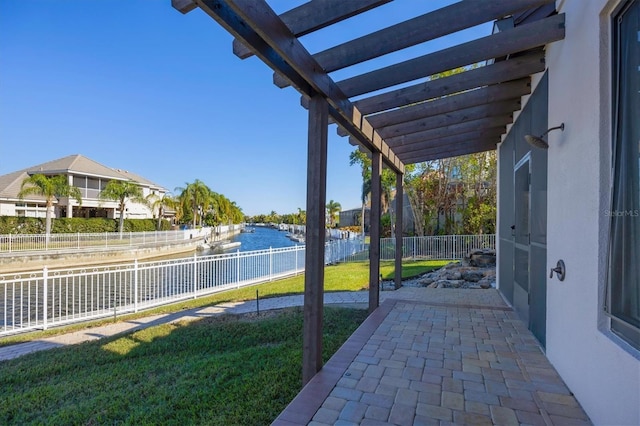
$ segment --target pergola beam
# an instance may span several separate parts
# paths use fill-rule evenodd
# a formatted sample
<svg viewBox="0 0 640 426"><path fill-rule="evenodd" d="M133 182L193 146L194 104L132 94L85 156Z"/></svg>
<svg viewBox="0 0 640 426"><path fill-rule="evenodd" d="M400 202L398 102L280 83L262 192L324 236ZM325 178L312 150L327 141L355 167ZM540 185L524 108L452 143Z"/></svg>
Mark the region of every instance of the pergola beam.
<svg viewBox="0 0 640 426"><path fill-rule="evenodd" d="M468 140L462 143L454 144L449 147L435 147L413 152L401 156L407 161L412 162L410 163L427 161L451 157L473 153L482 152L495 149L500 140L497 136L493 138L485 138Z"/></svg>
<svg viewBox="0 0 640 426"><path fill-rule="evenodd" d="M381 197L381 183L382 165L380 153L372 153L371 180L371 197L370 220L369 268L369 290L368 307L369 313L373 312L379 305L379 288L380 282L379 278L380 268L380 241Z"/></svg>
<svg viewBox="0 0 640 426"><path fill-rule="evenodd" d="M495 58L520 52L539 47L564 38L565 32L565 19L564 14L559 14L528 24L481 38L449 48L343 80L337 83L344 94L349 97L356 96L415 80L464 66Z"/></svg>
<svg viewBox="0 0 640 426"><path fill-rule="evenodd" d="M366 117L375 128L382 128L402 123L448 113L476 106L489 104L512 99L518 99L522 96L531 93L530 77L480 88L417 104Z"/></svg>
<svg viewBox="0 0 640 426"><path fill-rule="evenodd" d="M381 136L390 141L387 143L394 144L394 137L409 137L414 133L450 126L468 121L497 116L510 115L516 110L520 109L520 98L515 99L475 106L425 118L382 128L378 130Z"/></svg>
<svg viewBox="0 0 640 426"><path fill-rule="evenodd" d="M420 102L427 100L446 96L483 86L496 84L511 80L523 78L545 70L544 52L540 51L481 67L445 77L435 79L422 83L356 101L354 104L363 114L367 115Z"/></svg>
<svg viewBox="0 0 640 426"><path fill-rule="evenodd" d="M479 148L478 152L494 149L500 141L500 134L494 133L480 136L467 138L445 144L427 147L422 149L405 152L399 155L403 158L417 159L418 163L426 158L432 159L442 158L460 155L463 150L467 153L467 149Z"/></svg>
<svg viewBox="0 0 640 426"><path fill-rule="evenodd" d="M325 0L319 1L310 1L279 15L282 21L296 37L302 36L326 27L383 4L392 0ZM241 59L245 59L253 55L253 51L236 38L233 42L233 53Z"/></svg>
<svg viewBox="0 0 640 426"><path fill-rule="evenodd" d="M502 0L485 0L481 2L465 2L455 3L451 5L341 44L315 54L314 57L327 73L341 69L409 47L497 19L534 7L553 2L555 0L512 0L506 2ZM276 75L273 82L279 87L286 87L287 83ZM284 15L281 15L285 23Z"/></svg>
<svg viewBox="0 0 640 426"><path fill-rule="evenodd" d="M324 270L326 191L327 159L328 110L326 102L319 94L310 101L308 134L306 225L305 274L304 284L303 365L303 383L306 384L322 367L322 350Z"/></svg>
<svg viewBox="0 0 640 426"><path fill-rule="evenodd" d="M471 140L490 139L496 138L503 134L506 130L504 125L496 125L488 128L489 124L464 133L460 133L430 140L421 140L413 143L400 146L394 148L398 156L405 156L409 153L435 149L441 149Z"/></svg>
<svg viewBox="0 0 640 426"><path fill-rule="evenodd" d="M408 147L409 148L428 143L436 144L441 140L444 144L448 143L449 138L456 138L461 134L475 133L479 135L488 133L489 132L493 133L495 129L505 129L505 125L512 123L513 120L511 115L499 115L501 116L489 117L476 120L466 121L458 124L437 128L398 137L393 140L391 146L395 153L406 152Z"/></svg>
<svg viewBox="0 0 640 426"><path fill-rule="evenodd" d="M403 173L404 166L389 149L385 142L333 81L321 68L298 40L263 0L196 0L201 9L215 20L235 37L251 47L254 52L272 69L288 78L301 94L312 97L319 93L329 102L329 112L335 120L369 150L383 153L383 160L393 171Z"/></svg>

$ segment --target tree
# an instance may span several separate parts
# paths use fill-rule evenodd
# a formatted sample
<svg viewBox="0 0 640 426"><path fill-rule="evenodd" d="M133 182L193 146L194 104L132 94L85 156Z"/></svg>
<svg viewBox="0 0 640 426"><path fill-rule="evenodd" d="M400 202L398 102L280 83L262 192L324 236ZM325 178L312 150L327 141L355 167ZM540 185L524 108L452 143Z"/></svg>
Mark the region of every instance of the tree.
<svg viewBox="0 0 640 426"><path fill-rule="evenodd" d="M265 219L266 223L281 223L281 218L279 214L275 211L272 210L268 215L265 215Z"/></svg>
<svg viewBox="0 0 640 426"><path fill-rule="evenodd" d="M241 223L244 219L244 215L240 207L235 202L230 200L222 194L211 191L210 198L205 206L206 215L205 222L208 225L216 225L226 223Z"/></svg>
<svg viewBox="0 0 640 426"><path fill-rule="evenodd" d="M341 210L341 206L340 203L333 201L335 200L330 200L326 207L329 220L329 223L330 227L334 227L335 223L335 215Z"/></svg>
<svg viewBox="0 0 640 426"><path fill-rule="evenodd" d="M107 200L116 201L118 204L118 210L120 214L119 223L119 233L122 234L124 226L124 214L126 210L126 205L127 201L131 201L142 204L147 205L147 200L143 197L143 193L142 189L137 182L133 181L110 180L102 191L100 192L99 197L102 200Z"/></svg>
<svg viewBox="0 0 640 426"><path fill-rule="evenodd" d="M198 222L199 212L201 218L204 213L204 207L210 198L211 192L208 186L198 179L197 179L192 183L187 183L184 188L177 187L175 192L180 192L179 198L183 211L191 210L192 216L192 227L195 228Z"/></svg>
<svg viewBox="0 0 640 426"><path fill-rule="evenodd" d="M355 149L350 155L350 165L360 165L362 178L361 197L362 206L361 209L361 231L364 239L365 233L365 211L368 197L371 191L371 161L366 154L358 149Z"/></svg>
<svg viewBox="0 0 640 426"><path fill-rule="evenodd" d="M164 214L166 208L174 208L177 206L178 202L172 195L171 193L166 193L161 196L157 194L152 193L147 196L147 200L154 214L157 210L157 231L161 230L161 221Z"/></svg>
<svg viewBox="0 0 640 426"><path fill-rule="evenodd" d="M466 177L466 201L461 211L465 233L474 234L495 233L497 207L497 156L495 151L489 151L469 156L468 161L461 163L461 174Z"/></svg>
<svg viewBox="0 0 640 426"><path fill-rule="evenodd" d="M361 218L365 218L365 210L368 198L372 188L371 175L371 160L367 154L357 149L350 154L350 165L360 165L363 180L362 183L362 194L361 192L362 207ZM389 208L392 194L395 188L396 179L395 174L391 169L383 168L381 176L381 187L382 191L381 196L381 213L385 213ZM362 233L364 236L364 220L361 221Z"/></svg>
<svg viewBox="0 0 640 426"><path fill-rule="evenodd" d="M28 195L36 195L43 196L46 201L45 237L48 244L51 228L51 212L53 208L54 199L64 197L73 197L81 206L82 202L81 194L79 188L69 185L67 177L63 175L51 176L47 176L40 174L34 174L23 180L18 196L21 199ZM69 204L68 208L72 208Z"/></svg>
<svg viewBox="0 0 640 426"><path fill-rule="evenodd" d="M495 232L496 197L496 169L495 152L486 152L477 154L437 160L418 164L412 173L405 173L405 188L412 208L417 235L424 235L462 233L468 234L489 233Z"/></svg>
<svg viewBox="0 0 640 426"><path fill-rule="evenodd" d="M306 211L301 209L302 208L298 208L298 213L297 211L296 216L298 224L305 225L306 223Z"/></svg>

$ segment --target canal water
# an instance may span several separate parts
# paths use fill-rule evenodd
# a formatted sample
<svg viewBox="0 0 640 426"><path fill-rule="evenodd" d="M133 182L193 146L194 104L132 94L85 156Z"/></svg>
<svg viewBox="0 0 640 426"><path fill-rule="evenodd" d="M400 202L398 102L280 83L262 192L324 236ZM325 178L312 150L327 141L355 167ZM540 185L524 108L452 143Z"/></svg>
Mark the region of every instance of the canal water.
<svg viewBox="0 0 640 426"><path fill-rule="evenodd" d="M267 227L253 227L247 226L247 229L252 229L256 231L252 233L241 233L233 237L231 241L234 242L241 242L240 251L247 251L260 250L272 248L277 248L290 247L296 245L296 243L289 239L286 235L288 233Z"/></svg>
<svg viewBox="0 0 640 426"><path fill-rule="evenodd" d="M228 250L225 254L215 250L198 250L194 252L201 260L193 263L193 254L176 254L154 259L153 261L179 261L174 264L159 262L157 266L147 267L151 260L140 263L136 273L130 264L122 269L106 269L104 273L89 269L70 274L51 274L47 279L47 292L44 291L44 279L40 276L29 278L10 284L0 282L0 295L5 296L0 301L0 332L5 327L18 329L33 324L41 323L45 315L49 324L102 315L131 308L136 300L139 306L182 298L188 294L195 294L246 282L253 282L291 274L304 268L304 252L274 250L295 246L286 233L272 228L255 227L255 231L234 236L232 241L241 243L240 247ZM242 252L267 250L257 255L241 255L238 250ZM46 299L47 310L43 309Z"/></svg>

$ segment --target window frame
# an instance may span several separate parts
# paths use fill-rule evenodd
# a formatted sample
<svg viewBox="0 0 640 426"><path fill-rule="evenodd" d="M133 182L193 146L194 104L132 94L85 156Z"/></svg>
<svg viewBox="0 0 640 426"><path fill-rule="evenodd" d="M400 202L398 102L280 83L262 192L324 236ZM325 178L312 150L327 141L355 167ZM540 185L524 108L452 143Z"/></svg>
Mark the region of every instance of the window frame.
<svg viewBox="0 0 640 426"><path fill-rule="evenodd" d="M616 182L616 166L618 137L617 137L620 109L620 96L621 92L620 81L620 65L622 61L621 44L621 18L633 7L640 7L640 0L623 0L611 14L611 39L610 43L611 51L611 111L611 182L611 192L608 206L609 210L608 230L609 238L606 254L607 260L604 306L604 313L609 319L609 330L615 335L637 350L640 350L640 326L627 321L618 314L612 312L612 293L617 290L612 288L610 264L614 245L614 234L613 230L615 217L614 212L614 198ZM640 29L638 33L639 37L638 41L640 44Z"/></svg>

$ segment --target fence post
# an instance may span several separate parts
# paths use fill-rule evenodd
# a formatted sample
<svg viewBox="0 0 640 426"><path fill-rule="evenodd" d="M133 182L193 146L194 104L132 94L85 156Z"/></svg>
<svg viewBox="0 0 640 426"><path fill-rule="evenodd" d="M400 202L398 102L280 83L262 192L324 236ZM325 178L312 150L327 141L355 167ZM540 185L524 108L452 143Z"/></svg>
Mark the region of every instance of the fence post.
<svg viewBox="0 0 640 426"><path fill-rule="evenodd" d="M129 231L129 234L130 246L134 245L133 244L132 233L133 232Z"/></svg>
<svg viewBox="0 0 640 426"><path fill-rule="evenodd" d="M43 266L43 286L44 284L43 293L43 329L46 330L47 328L48 306L48 270L47 266Z"/></svg>
<svg viewBox="0 0 640 426"><path fill-rule="evenodd" d="M137 258L135 259L134 260L134 312L138 313L138 262Z"/></svg>
<svg viewBox="0 0 640 426"><path fill-rule="evenodd" d="M272 273L272 247L269 247L269 281L271 281L273 280Z"/></svg>
<svg viewBox="0 0 640 426"><path fill-rule="evenodd" d="M413 236L415 237L411 237L412 243L412 257L415 261L416 255L416 241L417 237Z"/></svg>
<svg viewBox="0 0 640 426"><path fill-rule="evenodd" d="M12 250L12 235L10 232L9 237L9 251L11 254Z"/></svg>
<svg viewBox="0 0 640 426"><path fill-rule="evenodd" d="M238 248L236 255L236 276L237 288L241 287L240 286L240 251Z"/></svg>
<svg viewBox="0 0 640 426"><path fill-rule="evenodd" d="M193 279L192 277L193 285L193 299L197 299L197 285L196 281L197 273L197 256L198 255L194 254L193 259Z"/></svg>
<svg viewBox="0 0 640 426"><path fill-rule="evenodd" d="M453 256L454 254L454 259L457 259L458 257L458 240L457 235L454 234L452 237L453 239L453 243L454 251Z"/></svg>
<svg viewBox="0 0 640 426"><path fill-rule="evenodd" d="M296 243L294 252L295 256L294 272L294 276L297 276L298 272L298 243L297 245Z"/></svg>
<svg viewBox="0 0 640 426"><path fill-rule="evenodd" d="M105 247L108 248L108 232L105 232Z"/></svg>
<svg viewBox="0 0 640 426"><path fill-rule="evenodd" d="M77 236L77 249L80 249L80 234L78 231Z"/></svg>

